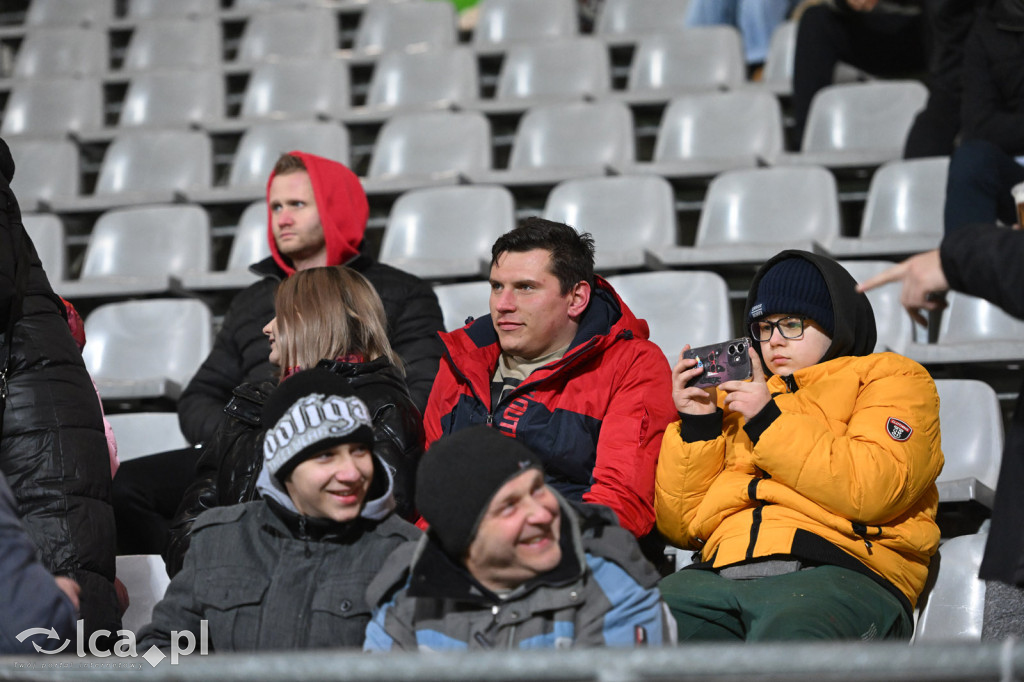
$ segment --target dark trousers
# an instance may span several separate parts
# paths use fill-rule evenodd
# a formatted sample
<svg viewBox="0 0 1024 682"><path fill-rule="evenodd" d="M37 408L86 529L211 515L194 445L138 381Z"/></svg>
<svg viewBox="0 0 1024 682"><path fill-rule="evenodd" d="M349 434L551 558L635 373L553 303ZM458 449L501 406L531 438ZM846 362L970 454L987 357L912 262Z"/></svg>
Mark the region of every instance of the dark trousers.
<svg viewBox="0 0 1024 682"><path fill-rule="evenodd" d="M658 586L677 623L679 641L764 641L909 639L913 631L913 620L895 596L866 576L848 569L831 566L820 566L782 575L745 580L731 580L708 570L684 569L662 580Z"/></svg>
<svg viewBox="0 0 1024 682"><path fill-rule="evenodd" d="M837 63L844 62L869 73L880 76L897 76L926 71L927 66L926 31L923 15L910 16L873 11L869 12L837 11L824 4L807 8L798 24L794 62L793 86L794 144L800 146L813 97L821 89L831 84Z"/></svg>
<svg viewBox="0 0 1024 682"><path fill-rule="evenodd" d="M998 220L1008 225L1018 222L1015 204L1010 192L1013 186L1024 181L1024 167L1017 163L1012 156L993 143L978 139L963 141L951 157L947 183L944 219L944 226L947 233L966 225L978 223L993 224Z"/></svg>
<svg viewBox="0 0 1024 682"><path fill-rule="evenodd" d="M188 487L194 479L196 463L202 452L200 447L155 454L122 462L113 481L112 495L118 540L118 554L162 554L167 544L169 526Z"/></svg>

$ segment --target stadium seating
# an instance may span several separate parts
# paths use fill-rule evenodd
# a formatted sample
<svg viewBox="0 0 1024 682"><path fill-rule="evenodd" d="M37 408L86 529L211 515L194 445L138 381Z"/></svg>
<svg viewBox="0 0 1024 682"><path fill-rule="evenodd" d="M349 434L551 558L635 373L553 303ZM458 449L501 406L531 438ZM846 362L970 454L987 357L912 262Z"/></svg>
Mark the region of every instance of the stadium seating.
<svg viewBox="0 0 1024 682"><path fill-rule="evenodd" d="M212 345L213 326L211 313L206 304L197 299L167 299L160 298L107 303L96 308L86 316L85 327L88 342L83 351L83 360L104 401L159 399L176 400L187 383L208 354Z"/></svg>
<svg viewBox="0 0 1024 682"><path fill-rule="evenodd" d="M510 44L520 42L532 42L540 40L570 37L577 34L577 4L575 0L481 0L477 7L478 15L472 38L473 45L477 50L495 47L506 47Z"/></svg>
<svg viewBox="0 0 1024 682"><path fill-rule="evenodd" d="M170 290L170 276L194 269L209 269L211 256L210 228L207 214L200 206L180 205L152 205L112 210L101 215L94 226L86 249L80 277L63 283L57 292L68 299L162 293Z"/></svg>
<svg viewBox="0 0 1024 682"><path fill-rule="evenodd" d="M663 178L650 175L588 178L565 181L556 186L547 197L542 217L575 227L578 231L591 233L595 240L595 269L602 274L626 268L638 268L645 265L645 249L657 250L676 244L676 219L672 186Z"/></svg>
<svg viewBox="0 0 1024 682"><path fill-rule="evenodd" d="M724 341L734 336L728 289L724 278L712 272L694 271L662 271L611 276L609 281L626 304L636 316L646 320L650 329L650 339L663 350L670 365L675 364L684 345L689 343L693 347Z"/></svg>
<svg viewBox="0 0 1024 682"><path fill-rule="evenodd" d="M946 180L949 162L948 156L939 158L891 161L880 167L872 177L859 234L855 237L839 237L826 244L828 251L838 258L864 256L875 258L904 256L937 248L942 238Z"/></svg>
<svg viewBox="0 0 1024 682"><path fill-rule="evenodd" d="M820 250L820 243L828 241L839 233L839 216L837 192L833 176L822 167L780 167L727 171L716 176L709 186L699 221L694 247L678 246L648 252L648 261L662 267L668 266L761 263L785 248Z"/></svg>
<svg viewBox="0 0 1024 682"><path fill-rule="evenodd" d="M662 117L658 132L652 161L620 165L615 168L621 173L652 173L671 178L693 178L710 177L727 170L752 168L775 159L783 150L783 129L781 108L775 97L768 92L743 91L681 95L671 100Z"/></svg>
<svg viewBox="0 0 1024 682"><path fill-rule="evenodd" d="M741 37L737 29L729 26L707 26L669 33L659 33L639 38L631 65L625 91L616 94L624 100L632 103L665 102L677 95L695 91L729 89L740 87L746 79Z"/></svg>
<svg viewBox="0 0 1024 682"><path fill-rule="evenodd" d="M427 188L407 192L398 198L391 210L381 245L380 260L425 279L445 279L469 276L475 277L485 273L492 245L497 238L515 226L514 198L506 188L495 186L460 186Z"/></svg>

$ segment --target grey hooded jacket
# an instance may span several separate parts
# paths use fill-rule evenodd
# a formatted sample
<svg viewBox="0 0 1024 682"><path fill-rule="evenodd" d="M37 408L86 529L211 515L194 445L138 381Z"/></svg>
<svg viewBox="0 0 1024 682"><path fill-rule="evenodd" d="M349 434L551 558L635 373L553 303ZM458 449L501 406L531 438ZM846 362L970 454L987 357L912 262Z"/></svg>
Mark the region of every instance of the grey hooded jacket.
<svg viewBox="0 0 1024 682"><path fill-rule="evenodd" d="M391 474L378 458L375 473L387 472L386 491L367 501L359 518L344 524L299 515L280 485L264 469L257 484L263 500L203 512L194 524L192 541L181 571L173 578L162 601L154 608L153 621L139 634L138 649L142 654L154 645L162 649L171 648L171 630L192 632L201 647L202 621L207 621L208 652L299 649L361 646L371 611L363 594L394 548L421 535L418 529L392 514L393 507Z"/></svg>

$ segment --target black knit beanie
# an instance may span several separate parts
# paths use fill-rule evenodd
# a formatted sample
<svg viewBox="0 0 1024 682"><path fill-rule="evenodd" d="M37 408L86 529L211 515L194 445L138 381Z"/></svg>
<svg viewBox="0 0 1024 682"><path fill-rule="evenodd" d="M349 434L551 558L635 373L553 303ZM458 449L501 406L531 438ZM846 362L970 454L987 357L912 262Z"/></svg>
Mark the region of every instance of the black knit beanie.
<svg viewBox="0 0 1024 682"><path fill-rule="evenodd" d="M748 312L747 319L748 324L772 314L789 314L806 316L821 326L831 338L834 334L835 326L832 299L826 283L818 268L811 262L802 258L794 257L779 261L766 272L759 281L755 303Z"/></svg>
<svg viewBox="0 0 1024 682"><path fill-rule="evenodd" d="M423 455L417 470L415 500L417 508L430 527L429 532L442 550L457 561L461 561L473 539L482 518L496 492L509 480L531 468L541 469L541 462L533 452L517 440L487 426L472 426L441 438Z"/></svg>
<svg viewBox="0 0 1024 682"><path fill-rule="evenodd" d="M324 369L311 369L296 373L283 381L270 395L263 407L261 421L268 429L264 438L264 465L282 484L299 464L320 452L342 443L362 443L372 447L374 437L372 423L368 407L354 392L345 378Z"/></svg>

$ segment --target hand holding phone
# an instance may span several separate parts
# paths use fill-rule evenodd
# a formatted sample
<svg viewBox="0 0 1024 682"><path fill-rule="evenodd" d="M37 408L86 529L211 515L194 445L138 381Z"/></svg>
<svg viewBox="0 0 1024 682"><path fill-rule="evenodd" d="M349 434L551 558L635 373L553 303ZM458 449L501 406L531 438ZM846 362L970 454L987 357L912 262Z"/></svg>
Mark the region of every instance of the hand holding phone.
<svg viewBox="0 0 1024 682"><path fill-rule="evenodd" d="M715 387L727 381L750 379L753 374L749 352L750 340L746 338L738 338L697 348L685 350L682 354L682 358L694 358L698 360L698 367L702 368L703 372L689 381L686 385L701 388Z"/></svg>

